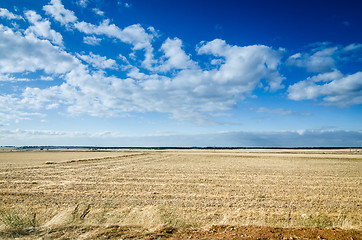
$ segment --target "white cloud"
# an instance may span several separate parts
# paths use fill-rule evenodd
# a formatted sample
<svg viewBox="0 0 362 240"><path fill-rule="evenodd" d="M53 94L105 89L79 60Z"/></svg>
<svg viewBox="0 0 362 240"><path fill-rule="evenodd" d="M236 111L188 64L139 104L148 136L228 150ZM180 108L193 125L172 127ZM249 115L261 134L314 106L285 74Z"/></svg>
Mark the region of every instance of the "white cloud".
<svg viewBox="0 0 362 240"><path fill-rule="evenodd" d="M293 100L316 100L320 101L324 104L331 105L335 105L341 107L346 107L358 104L362 104L362 72L358 72L354 74L348 75L344 75L337 70L333 72L329 73L323 73L292 85L288 89L288 97Z"/></svg>
<svg viewBox="0 0 362 240"><path fill-rule="evenodd" d="M115 60L111 59L108 59L99 55L93 54L92 51L89 55L85 55L77 54L78 58L79 58L88 63L94 67L100 69L114 69L118 68L118 65Z"/></svg>
<svg viewBox="0 0 362 240"><path fill-rule="evenodd" d="M306 68L308 72L327 72L332 70L335 66L335 59L333 56L336 52L338 48L337 47L334 47L330 48L326 48L322 50L317 51L312 54L304 53L303 54L299 53L295 54L288 58L287 62L285 62L289 65L294 65L300 67L304 67Z"/></svg>
<svg viewBox="0 0 362 240"><path fill-rule="evenodd" d="M362 49L362 44L360 43L353 43L347 46L342 50L346 51L353 51L357 50Z"/></svg>
<svg viewBox="0 0 362 240"><path fill-rule="evenodd" d="M56 75L60 76L73 70L81 66L79 60L55 46L51 44L48 40L41 40L31 35L27 35L23 36L22 32L17 32L4 26L0 25L0 76L5 76L7 81L22 81L25 79L17 77L16 79L10 74L19 73L19 74L38 71L45 73L39 77L42 80L51 80L49 75ZM32 111L39 110L49 105L43 103L56 104L65 104L70 102L59 96L66 93L62 89L55 93L55 89L59 87L54 87L54 89L25 88L22 94L17 96L13 95L2 95L0 100L0 115L5 116L1 118L2 122L26 120L35 116L40 116ZM33 95L29 94L31 91Z"/></svg>
<svg viewBox="0 0 362 240"><path fill-rule="evenodd" d="M93 12L100 16L104 16L104 12L97 8L93 8L93 10L92 8Z"/></svg>
<svg viewBox="0 0 362 240"><path fill-rule="evenodd" d="M4 74L0 73L0 83L1 81L6 82L26 82L31 80L29 78L19 77L15 77L10 74Z"/></svg>
<svg viewBox="0 0 362 240"><path fill-rule="evenodd" d="M55 79L51 76L40 76L40 80L45 81L52 81Z"/></svg>
<svg viewBox="0 0 362 240"><path fill-rule="evenodd" d="M255 110L255 111L259 113L266 113L275 114L283 116L290 115L305 116L309 116L313 115L310 113L300 113L290 110L282 109L284 108L271 109L263 107L261 107ZM255 109L250 109L253 110Z"/></svg>
<svg viewBox="0 0 362 240"><path fill-rule="evenodd" d="M271 90L277 90L284 87L280 84L284 78L278 73L278 66L280 63L281 54L269 47L261 45L246 46L246 47L233 46L226 44L224 40L216 39L201 46L198 50L198 54L211 54L215 56L224 58L225 62L216 70L212 71L214 74L212 78L217 82L235 84L235 90L239 92L250 92L255 89L262 79L266 79L267 82Z"/></svg>
<svg viewBox="0 0 362 240"><path fill-rule="evenodd" d="M46 41L22 36L8 29L8 33L0 32L2 41L9 40L1 53L7 61L0 61L0 71L5 73L42 70L49 74L63 74L64 84L43 89L27 88L23 92L21 102L23 106L30 106L35 109L51 108L59 104L67 106L68 112L72 114L86 114L94 116L112 116L130 112L143 112L152 111L168 113L175 119L197 122L212 122L210 119L215 112L228 110L234 108L238 101L250 95L254 89L258 87L259 83L265 80L272 90L281 88L280 83L283 79L276 70L280 60L279 53L266 46L252 46L246 47L230 46L221 40L205 43L199 50L199 54L210 54L216 57L224 58L225 62L211 70L203 70L186 55L180 47L181 41L175 39L166 41L162 49L170 56L164 64L171 64L172 68L177 68L181 70L170 77L163 76L156 73L148 74L140 69L131 66L128 71L128 78L122 79L113 76L109 77L104 71L89 71L69 54L61 51ZM92 54L77 56L83 60L99 69L112 68L117 66L114 60ZM38 49L35 53L30 49ZM26 45L32 48L22 48ZM215 44L220 47L219 52ZM172 59L172 63L167 62Z"/></svg>
<svg viewBox="0 0 362 240"><path fill-rule="evenodd" d="M270 113L280 115L289 115L293 114L293 111L280 108L276 109L270 109L263 107L261 107L257 109L256 112L261 113Z"/></svg>
<svg viewBox="0 0 362 240"><path fill-rule="evenodd" d="M24 19L21 16L17 15L15 15L15 14L8 11L8 9L0 8L0 16L1 18L5 18L9 20L18 19Z"/></svg>
<svg viewBox="0 0 362 240"><path fill-rule="evenodd" d="M52 103L54 104L50 104L46 106L47 111L48 110L53 109L55 109L59 107L59 104L57 103Z"/></svg>
<svg viewBox="0 0 362 240"><path fill-rule="evenodd" d="M117 2L119 6L123 6L127 8L130 8L132 5L129 3L121 1L119 1Z"/></svg>
<svg viewBox="0 0 362 240"><path fill-rule="evenodd" d="M21 31L17 32L5 27L0 28L0 39L3 43L0 52L0 73L4 74L19 73L30 71L43 71L49 75L57 74L64 81L60 84L42 89L29 87L24 90L19 101L23 107L28 106L34 109L51 109L64 105L70 114L86 114L94 116L108 116L121 115L128 112L143 112L156 111L170 114L171 118L196 122L214 122L210 119L220 111L229 110L237 106L237 102L251 95L254 90L261 86L272 91L280 89L283 78L278 71L281 57L281 53L269 47L260 45L242 47L229 45L224 41L219 39L209 42L203 42L197 50L199 55L209 55L211 65L205 70L182 49L182 42L179 38L166 39L160 48L164 55L159 59L154 58L152 42L157 33L156 29L150 28L146 31L139 23L121 29L106 19L98 25L84 22L76 22L76 17L65 10L61 2L52 0L50 5L43 8L58 21L65 25L71 23L73 27L86 34L92 34L84 38L86 42L95 44L100 40L94 36L103 35L132 45L136 62L136 50L144 50L145 57L140 66L130 65L126 58L122 58L127 65L121 68L127 73L126 79L107 75L106 69L114 69L119 67L115 60L95 54L75 54L86 63L83 64L70 54L54 46L48 40L40 40L28 33L25 37ZM44 27L32 31L45 38L50 31L50 24L34 12L29 11L25 15L34 26L43 23ZM59 8L63 14L57 15L52 11ZM95 69L86 67L92 65Z"/></svg>
<svg viewBox="0 0 362 240"><path fill-rule="evenodd" d="M45 5L43 8L43 9L46 13L50 15L57 21L64 25L68 26L70 24L68 23L73 23L77 21L77 18L72 11L65 9L63 3L62 5L61 0L51 0L49 5Z"/></svg>
<svg viewBox="0 0 362 240"><path fill-rule="evenodd" d="M48 74L59 74L67 72L74 68L77 63L76 62L75 58L57 47L52 45L48 40L41 40L31 35L23 36L21 32L17 32L0 24L0 73L20 73L29 71L34 72L38 70L42 70Z"/></svg>
<svg viewBox="0 0 362 240"><path fill-rule="evenodd" d="M124 56L121 54L119 54L117 58L121 60L123 62L129 65L130 65L128 59Z"/></svg>
<svg viewBox="0 0 362 240"><path fill-rule="evenodd" d="M339 71L335 69L334 71L325 73L322 73L312 77L308 78L309 81L316 82L326 82L335 81L333 80L343 78L343 74Z"/></svg>
<svg viewBox="0 0 362 240"><path fill-rule="evenodd" d="M114 24L110 24L110 20L106 19L98 25L95 25L84 21L78 22L73 12L65 9L60 0L52 0L49 5L44 6L43 9L49 14L54 17L53 18L69 28L69 23L72 23L72 27L85 34L100 35L104 35L110 38L116 38L123 42L133 45L133 50L145 50L144 59L142 65L146 68L151 70L156 62L154 59L153 48L151 43L154 37L159 37L153 26L148 28L148 32L139 24L135 24L121 29ZM91 45L99 45L100 39L93 36L84 37L84 43ZM93 11L100 15L105 13L96 8L93 8ZM78 3L84 7L86 6L88 1L78 1Z"/></svg>
<svg viewBox="0 0 362 240"><path fill-rule="evenodd" d="M318 130L304 130L257 132L238 131L232 132L220 132L204 134L165 134L138 136L127 136L118 132L112 132L106 131L89 133L78 131L31 130L22 129L10 130L0 129L0 145L28 146L33 145L77 146L82 145L91 146L138 147L191 147L193 146L206 147L214 146L219 147L360 147L362 143L362 131L346 131L336 130L332 131Z"/></svg>
<svg viewBox="0 0 362 240"><path fill-rule="evenodd" d="M32 25L25 32L25 34L29 35L34 34L34 35L42 38L51 40L53 43L62 46L63 44L63 38L61 34L55 31L50 27L51 23L47 20L42 20L42 17L35 12L30 10L25 12L25 16Z"/></svg>
<svg viewBox="0 0 362 240"><path fill-rule="evenodd" d="M209 120L218 112L234 108L239 101L252 94L253 90L261 85L272 90L280 89L283 78L278 71L281 56L280 52L274 50L269 47L259 45L243 47L227 45L225 41L219 39L209 42L204 42L198 49L198 54L208 54L214 63L219 62L213 68L204 70L182 49L182 41L177 38L165 40L160 49L165 54L159 59L154 59L152 41L157 35L157 31L151 27L146 31L139 23L121 29L106 19L98 25L84 22L76 22L76 17L70 12L66 11L60 1L53 1L43 9L64 25L71 23L73 27L86 34L93 34L84 41L93 42L99 41L95 36L102 35L119 40L132 45L133 51L145 50L145 57L140 67L133 66L125 59L127 66L121 67L127 74L127 78L122 79L114 76L108 76L104 69L113 69L119 67L115 60L91 53L89 55L75 54L87 64L81 64L75 57L56 47L46 40L40 40L30 34L23 36L22 32L17 32L5 27L1 28L0 42L4 42L3 47L0 52L0 73L5 74L42 71L49 75L58 74L64 80L61 84L42 89L28 87L23 91L20 102L24 106L30 106L34 109L50 109L63 105L72 114L86 114L94 116L112 116L132 112L143 112L152 111L169 113L172 118L197 122L213 122ZM31 23L35 26L42 24L43 28L32 29L36 35L50 38L50 22L43 20L35 12L29 11L25 14ZM57 16L54 9L59 9L63 14ZM91 64L96 70L86 67Z"/></svg>
<svg viewBox="0 0 362 240"><path fill-rule="evenodd" d="M89 45L91 45L96 46L94 45L99 45L102 40L101 38L98 38L94 36L87 36L83 38L83 42Z"/></svg>
<svg viewBox="0 0 362 240"><path fill-rule="evenodd" d="M70 137L74 137L80 132L67 132L63 131L43 130L29 130L18 129L14 130L0 130L0 134L3 136L8 136L6 137L15 136L20 138L25 137L45 137L43 136L49 137L66 136Z"/></svg>
<svg viewBox="0 0 362 240"><path fill-rule="evenodd" d="M145 29L139 24L131 25L123 29L120 28L114 24L111 24L108 18L98 25L94 25L90 23L84 22L79 22L75 23L75 28L82 32L86 34L100 35L104 35L110 38L114 38L118 39L123 42L133 45L133 50L145 50L145 57L142 63L143 67L152 70L155 63L153 52L153 48L151 43L156 34L155 31L149 30L151 33L147 33Z"/></svg>
<svg viewBox="0 0 362 240"><path fill-rule="evenodd" d="M319 74L308 78L304 80L296 83L288 87L288 98L295 100L314 100L323 104L329 105L333 105L341 107L346 107L362 103L362 72L357 72L353 74L342 74L336 67L342 62L352 62L356 63L361 60L360 50L362 49L362 44L357 43L353 43L345 47L339 46L335 46L327 47L332 44L324 43L317 48L312 50L313 54L305 53L297 53L287 59L287 64L294 65L301 67L305 67L309 72L319 72Z"/></svg>
<svg viewBox="0 0 362 240"><path fill-rule="evenodd" d="M301 53L297 53L291 56L287 59L286 64L290 66L295 66L299 67L304 68L309 72L320 73L328 72L332 71L339 66L341 62L354 62L361 61L361 57L362 44L358 43L353 43L348 45L344 47L339 45L333 45L329 43L317 43L317 44L310 45L316 47L306 52Z"/></svg>
<svg viewBox="0 0 362 240"><path fill-rule="evenodd" d="M151 26L146 29L152 34L150 35L154 36L156 38L160 37L159 36L159 32L153 27Z"/></svg>
<svg viewBox="0 0 362 240"><path fill-rule="evenodd" d="M85 8L87 7L89 0L77 0L77 4L82 7Z"/></svg>
<svg viewBox="0 0 362 240"><path fill-rule="evenodd" d="M147 75L143 73L140 72L140 69L136 68L137 67L132 67L132 69L130 69L130 70L127 74L128 77L138 80L146 79Z"/></svg>
<svg viewBox="0 0 362 240"><path fill-rule="evenodd" d="M42 114L25 110L24 111L24 107L21 102L21 99L18 98L13 96L4 96L0 95L0 125L6 125L10 122L12 121L17 122L24 120L29 120L34 117L44 117L44 114Z"/></svg>
<svg viewBox="0 0 362 240"><path fill-rule="evenodd" d="M132 44L134 49L137 50L143 49L151 46L151 41L153 38L153 36L147 33L139 24L135 24L127 27L123 29L121 29L114 24L110 24L110 21L107 19L98 25L94 25L90 23L83 22L79 22L75 23L75 27L80 31L87 34L104 35L112 38L116 38L126 43Z"/></svg>
<svg viewBox="0 0 362 240"><path fill-rule="evenodd" d="M169 38L162 44L161 49L164 53L167 60L160 66L157 68L161 71L167 72L173 69L183 69L192 68L197 66L197 64L191 60L189 56L182 49L182 42L179 38L169 39Z"/></svg>

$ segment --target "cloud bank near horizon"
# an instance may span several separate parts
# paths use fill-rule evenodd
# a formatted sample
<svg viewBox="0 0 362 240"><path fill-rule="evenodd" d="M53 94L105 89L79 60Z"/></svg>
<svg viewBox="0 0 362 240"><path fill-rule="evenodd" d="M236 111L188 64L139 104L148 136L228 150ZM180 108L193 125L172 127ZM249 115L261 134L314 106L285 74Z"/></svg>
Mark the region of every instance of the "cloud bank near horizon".
<svg viewBox="0 0 362 240"><path fill-rule="evenodd" d="M18 130L0 130L0 139L8 139L5 141L0 141L0 146L24 146L28 145L37 146L93 146L116 147L282 147L362 147L362 131L319 130L280 131L258 132L253 132L241 131L203 134L168 134L156 135L134 136L126 136L118 133L110 132L98 132L94 133L80 132L25 130L16 129Z"/></svg>

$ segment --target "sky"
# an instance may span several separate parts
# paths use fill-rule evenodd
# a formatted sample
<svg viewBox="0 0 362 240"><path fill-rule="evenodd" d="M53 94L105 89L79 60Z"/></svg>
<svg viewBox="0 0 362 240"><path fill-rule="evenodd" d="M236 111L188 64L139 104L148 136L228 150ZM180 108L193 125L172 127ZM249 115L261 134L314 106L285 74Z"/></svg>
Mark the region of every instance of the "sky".
<svg viewBox="0 0 362 240"><path fill-rule="evenodd" d="M222 0L146 0L0 0L0 146L47 145L166 147L216 146L221 147L362 147L362 32L361 1L303 0L253 0L240 1Z"/></svg>

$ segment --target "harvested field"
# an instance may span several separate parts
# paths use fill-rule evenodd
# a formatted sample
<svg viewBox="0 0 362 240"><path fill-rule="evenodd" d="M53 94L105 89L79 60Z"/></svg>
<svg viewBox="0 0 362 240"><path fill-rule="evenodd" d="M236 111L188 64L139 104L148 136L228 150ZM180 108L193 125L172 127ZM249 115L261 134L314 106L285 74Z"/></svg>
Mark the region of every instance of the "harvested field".
<svg viewBox="0 0 362 240"><path fill-rule="evenodd" d="M246 235L249 230L256 233L259 225L267 232L274 231L276 235L266 235L266 239L298 236L311 239L321 237L324 231L330 231L328 239L338 239L336 231L354 239L361 238L362 222L362 156L360 151L340 150L254 150L124 150L108 152L69 151L0 152L0 208L1 226L0 237L4 238L16 236L31 239L37 237L45 239L63 238L78 239L103 239L117 239L130 237L144 239L170 238L219 239L231 232L237 235L226 235L238 239L257 239L257 235ZM296 228L309 234L298 235Z"/></svg>

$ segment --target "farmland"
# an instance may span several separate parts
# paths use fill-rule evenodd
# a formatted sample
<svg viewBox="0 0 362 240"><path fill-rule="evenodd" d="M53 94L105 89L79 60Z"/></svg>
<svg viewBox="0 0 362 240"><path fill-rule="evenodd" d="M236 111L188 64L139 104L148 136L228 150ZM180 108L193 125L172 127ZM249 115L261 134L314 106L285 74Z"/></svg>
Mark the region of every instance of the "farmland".
<svg viewBox="0 0 362 240"><path fill-rule="evenodd" d="M66 237L83 239L92 238L101 231L114 227L121 229L117 237L124 236L132 232L134 236L160 231L168 228L180 231L190 231L194 229L210 229L216 226L257 226L287 228L305 227L334 228L357 231L358 237L362 228L362 156L359 150L339 149L330 150L300 149L187 150L150 150L125 149L109 151L67 151L63 150L41 151L0 151L0 189L1 237L12 237L15 233L24 238L42 237L50 239ZM10 217L17 217L24 222L20 229L8 222ZM29 229L30 233L21 233L25 228Z"/></svg>

